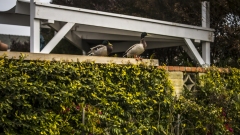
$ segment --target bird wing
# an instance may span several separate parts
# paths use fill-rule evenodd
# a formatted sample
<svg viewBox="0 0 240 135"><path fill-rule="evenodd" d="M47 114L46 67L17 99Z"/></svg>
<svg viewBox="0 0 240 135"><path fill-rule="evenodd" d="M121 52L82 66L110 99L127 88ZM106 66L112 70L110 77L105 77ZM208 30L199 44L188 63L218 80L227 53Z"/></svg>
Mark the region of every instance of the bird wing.
<svg viewBox="0 0 240 135"><path fill-rule="evenodd" d="M131 46L125 53L127 53L139 44L135 44Z"/></svg>
<svg viewBox="0 0 240 135"><path fill-rule="evenodd" d="M99 49L103 47L105 47L105 45L98 45L89 49L94 50L95 50Z"/></svg>
<svg viewBox="0 0 240 135"><path fill-rule="evenodd" d="M90 54L97 50L102 48L106 46L104 45L97 45L97 46L90 48L90 51L86 54Z"/></svg>
<svg viewBox="0 0 240 135"><path fill-rule="evenodd" d="M129 56L127 57L134 55L139 55L143 53L144 51L144 49L143 44L135 44L132 46L126 51L124 56L122 57Z"/></svg>

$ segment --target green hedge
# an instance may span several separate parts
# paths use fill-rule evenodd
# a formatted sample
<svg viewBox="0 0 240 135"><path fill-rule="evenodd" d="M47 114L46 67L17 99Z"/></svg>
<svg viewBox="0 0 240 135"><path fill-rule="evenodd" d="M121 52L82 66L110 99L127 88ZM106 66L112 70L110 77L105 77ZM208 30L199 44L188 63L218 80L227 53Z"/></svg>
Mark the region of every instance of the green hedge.
<svg viewBox="0 0 240 135"><path fill-rule="evenodd" d="M173 89L167 77L166 71L151 66L137 65L97 64L90 62L82 62L36 61L30 61L24 60L24 57L20 56L19 60L8 59L4 56L0 58L0 134L15 135L58 134L65 134L108 135L112 134L127 135L154 135L158 134L173 135L177 133L187 135L231 135L240 133L240 69L230 68L228 73L221 72L215 67L210 68L206 74L198 78L198 91L193 91L184 90L178 101L173 95Z"/></svg>
<svg viewBox="0 0 240 135"><path fill-rule="evenodd" d="M180 121L180 131L187 135L234 135L240 135L240 70L235 68L229 68L229 72L221 72L217 67L211 67L206 74L198 78L198 91L194 92L186 90L184 90L183 94L175 105L175 111L179 114L181 114Z"/></svg>
<svg viewBox="0 0 240 135"><path fill-rule="evenodd" d="M165 71L154 67L142 65L128 65L106 64L98 64L86 62L81 62L37 61L26 61L21 55L19 60L9 59L4 56L0 58L0 134L21 134L28 135L45 134L49 135L54 134L99 134L122 134L126 135L153 134L159 134L168 133L171 129L173 116L171 111L173 101L172 88L169 82Z"/></svg>

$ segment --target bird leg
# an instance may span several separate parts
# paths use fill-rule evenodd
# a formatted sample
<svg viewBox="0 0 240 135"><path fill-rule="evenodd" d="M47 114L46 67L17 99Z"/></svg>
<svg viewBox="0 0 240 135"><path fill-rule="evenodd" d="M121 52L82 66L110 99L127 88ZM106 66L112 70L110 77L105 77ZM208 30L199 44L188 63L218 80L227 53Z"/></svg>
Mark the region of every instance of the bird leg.
<svg viewBox="0 0 240 135"><path fill-rule="evenodd" d="M136 60L137 61L141 60L142 62L142 58L140 56L134 55L134 57Z"/></svg>
<svg viewBox="0 0 240 135"><path fill-rule="evenodd" d="M142 61L142 60L141 56L138 56L138 60Z"/></svg>

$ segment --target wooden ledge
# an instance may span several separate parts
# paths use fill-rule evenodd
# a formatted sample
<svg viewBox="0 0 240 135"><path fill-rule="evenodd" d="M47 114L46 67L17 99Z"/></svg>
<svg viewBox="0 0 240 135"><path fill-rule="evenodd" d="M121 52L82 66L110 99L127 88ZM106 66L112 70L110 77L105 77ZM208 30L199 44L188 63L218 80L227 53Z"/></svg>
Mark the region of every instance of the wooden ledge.
<svg viewBox="0 0 240 135"><path fill-rule="evenodd" d="M105 64L109 63L124 64L139 64L143 63L143 64L155 66L159 66L158 60L156 59L142 59L142 61L137 61L136 59L132 58L111 57L92 56L78 55L59 54L48 54L36 53L20 52L16 52L0 51L0 56L4 56L5 55L10 59L19 59L19 56L26 56L25 60L40 60L59 61L67 61L80 62L93 61L96 63L101 63Z"/></svg>

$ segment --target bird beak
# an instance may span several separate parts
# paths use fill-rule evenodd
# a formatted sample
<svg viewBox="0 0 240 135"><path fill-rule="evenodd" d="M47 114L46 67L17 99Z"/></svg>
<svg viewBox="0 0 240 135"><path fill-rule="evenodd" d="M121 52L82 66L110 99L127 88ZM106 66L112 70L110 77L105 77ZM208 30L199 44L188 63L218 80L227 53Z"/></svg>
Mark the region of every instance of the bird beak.
<svg viewBox="0 0 240 135"><path fill-rule="evenodd" d="M147 36L152 36L149 34L147 34Z"/></svg>
<svg viewBox="0 0 240 135"><path fill-rule="evenodd" d="M111 42L110 44L109 42L108 45L112 46Z"/></svg>

